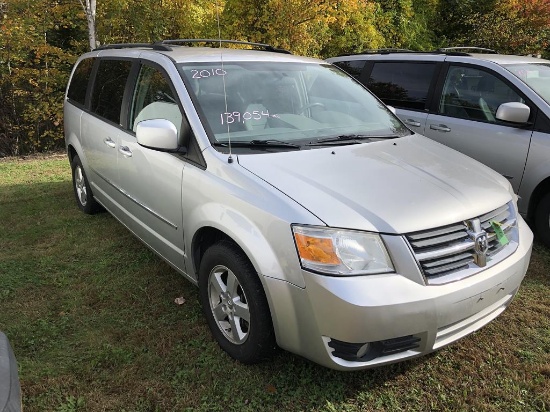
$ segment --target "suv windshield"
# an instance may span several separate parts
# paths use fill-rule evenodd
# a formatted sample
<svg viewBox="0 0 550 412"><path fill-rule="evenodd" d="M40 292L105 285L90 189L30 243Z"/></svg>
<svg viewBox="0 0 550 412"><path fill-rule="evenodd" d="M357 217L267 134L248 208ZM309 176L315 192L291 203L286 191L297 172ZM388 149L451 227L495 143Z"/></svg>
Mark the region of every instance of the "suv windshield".
<svg viewBox="0 0 550 412"><path fill-rule="evenodd" d="M240 147L249 145L254 148L269 146L279 149L296 149L308 144L309 148L328 144L349 144L377 139L406 136L411 133L389 110L358 83L335 67L308 63L246 62L216 62L204 64L179 64L178 68L188 87L192 92L192 97L212 142L222 147L231 139L231 143L238 143Z"/></svg>
<svg viewBox="0 0 550 412"><path fill-rule="evenodd" d="M550 104L550 64L546 63L525 63L523 64L504 65L505 68L529 86L542 98L548 103Z"/></svg>

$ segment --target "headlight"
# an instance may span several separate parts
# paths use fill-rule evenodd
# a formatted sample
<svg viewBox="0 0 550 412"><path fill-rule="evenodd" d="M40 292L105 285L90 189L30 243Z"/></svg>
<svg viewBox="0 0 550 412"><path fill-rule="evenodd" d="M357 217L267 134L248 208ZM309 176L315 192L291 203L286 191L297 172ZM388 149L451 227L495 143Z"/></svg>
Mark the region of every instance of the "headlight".
<svg viewBox="0 0 550 412"><path fill-rule="evenodd" d="M386 249L379 235L373 233L316 227L298 226L292 226L295 241L299 257L303 268L323 273L337 275L358 275L393 272L394 269Z"/></svg>

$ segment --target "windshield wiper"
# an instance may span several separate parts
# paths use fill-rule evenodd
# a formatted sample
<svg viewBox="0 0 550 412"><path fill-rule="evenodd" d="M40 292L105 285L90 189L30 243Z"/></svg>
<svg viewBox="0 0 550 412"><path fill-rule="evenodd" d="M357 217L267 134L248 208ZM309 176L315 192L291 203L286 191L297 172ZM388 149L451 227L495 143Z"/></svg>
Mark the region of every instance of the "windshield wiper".
<svg viewBox="0 0 550 412"><path fill-rule="evenodd" d="M298 149L302 147L296 144L284 141L273 139L267 139L263 140L259 139L248 141L231 141L231 146L240 147L263 147L286 148L291 148ZM229 142L218 142L214 144L216 145L225 147L229 147Z"/></svg>
<svg viewBox="0 0 550 412"><path fill-rule="evenodd" d="M308 143L308 146L324 145L337 144L357 144L361 143L361 140L368 140L391 139L396 138L399 136L391 135L373 135L351 134L345 134L336 136L318 139L317 141Z"/></svg>

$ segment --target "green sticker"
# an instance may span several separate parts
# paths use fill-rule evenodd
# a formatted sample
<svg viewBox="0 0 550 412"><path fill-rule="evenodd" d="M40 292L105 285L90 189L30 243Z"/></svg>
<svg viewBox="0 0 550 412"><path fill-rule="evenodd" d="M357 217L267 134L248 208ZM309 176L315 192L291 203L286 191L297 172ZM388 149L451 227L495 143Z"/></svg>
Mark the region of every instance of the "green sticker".
<svg viewBox="0 0 550 412"><path fill-rule="evenodd" d="M490 223L497 237L497 239L501 245L506 245L509 241L502 228L502 226L500 222L492 220Z"/></svg>

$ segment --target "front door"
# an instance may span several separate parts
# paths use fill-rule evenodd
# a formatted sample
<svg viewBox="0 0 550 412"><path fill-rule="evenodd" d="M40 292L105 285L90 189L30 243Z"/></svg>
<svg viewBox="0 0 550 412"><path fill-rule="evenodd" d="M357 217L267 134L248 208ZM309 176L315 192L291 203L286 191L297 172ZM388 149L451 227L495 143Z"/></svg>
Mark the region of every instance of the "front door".
<svg viewBox="0 0 550 412"><path fill-rule="evenodd" d="M496 112L500 104L508 102L526 102L525 98L504 80L486 70L460 65L450 65L443 88L437 113L428 115L424 134L428 137L455 149L485 164L508 178L517 193L519 189L524 170L532 134L532 128L522 128L496 120Z"/></svg>
<svg viewBox="0 0 550 412"><path fill-rule="evenodd" d="M172 121L180 132L182 117L180 109L176 103L175 94L166 75L158 68L142 64L140 69L130 106L128 130L122 134L117 151L120 182L124 190L123 211L122 220L139 237L176 267L185 272L184 265L182 203L182 181L184 170L184 162L179 155L159 151L140 146L136 141L135 131L140 121L156 118L162 118Z"/></svg>

